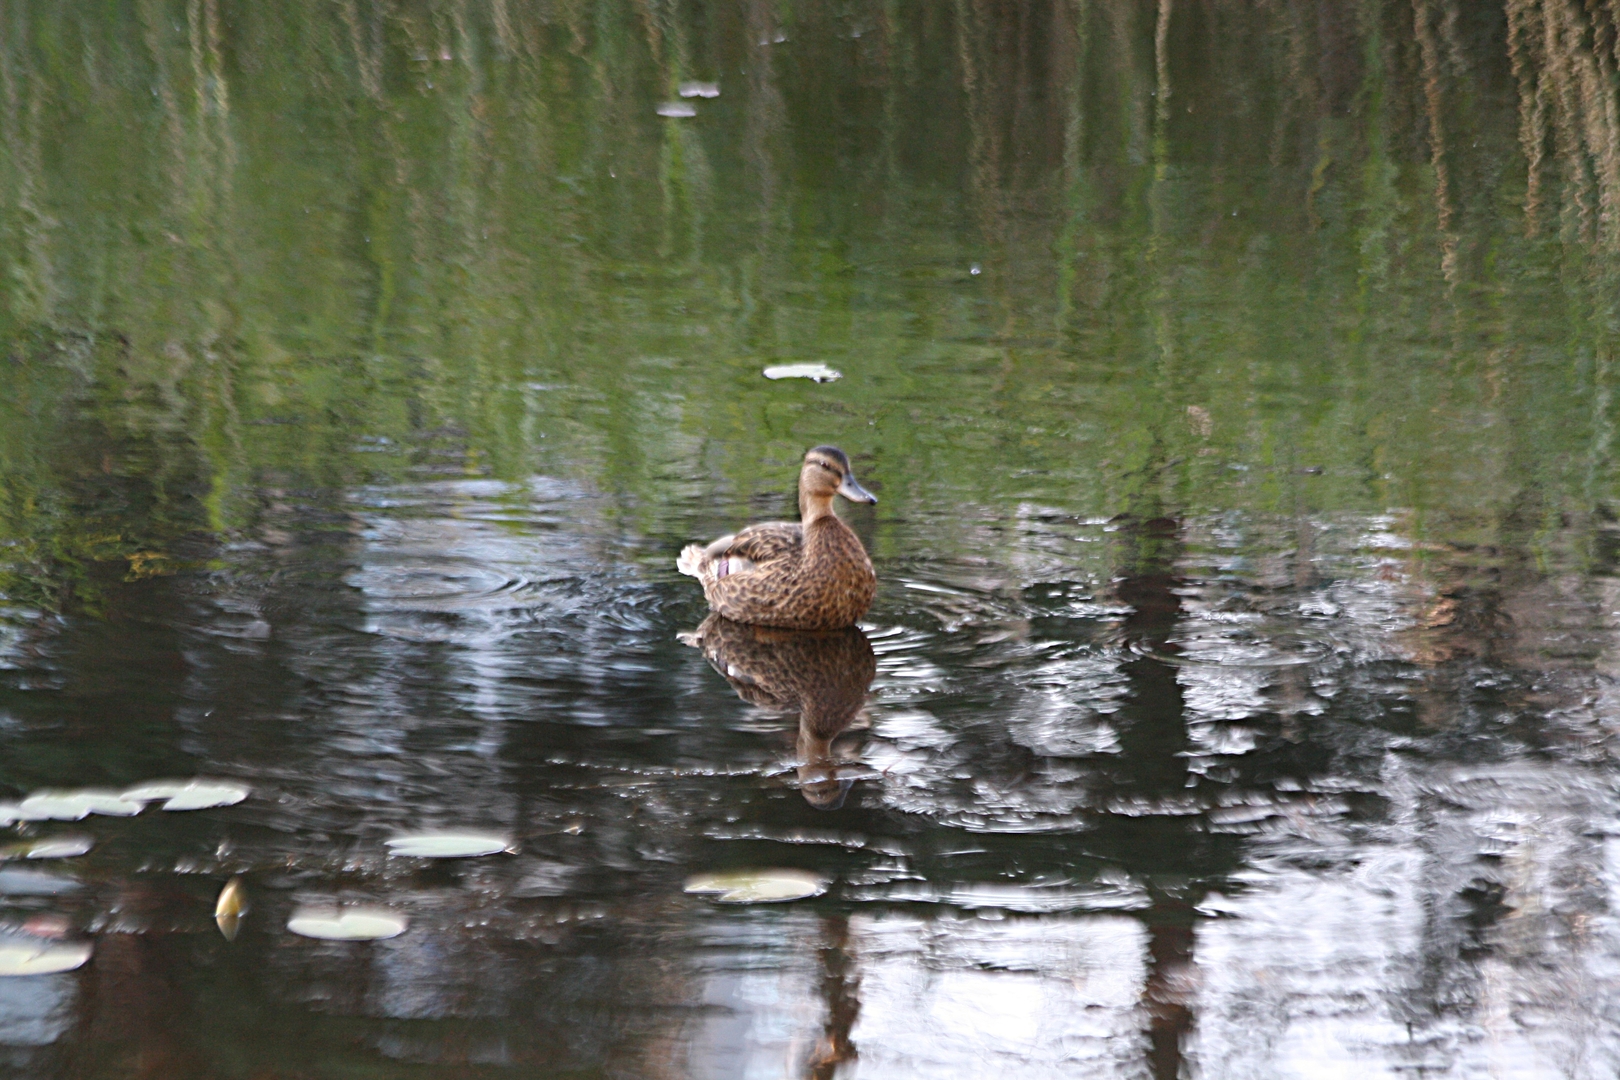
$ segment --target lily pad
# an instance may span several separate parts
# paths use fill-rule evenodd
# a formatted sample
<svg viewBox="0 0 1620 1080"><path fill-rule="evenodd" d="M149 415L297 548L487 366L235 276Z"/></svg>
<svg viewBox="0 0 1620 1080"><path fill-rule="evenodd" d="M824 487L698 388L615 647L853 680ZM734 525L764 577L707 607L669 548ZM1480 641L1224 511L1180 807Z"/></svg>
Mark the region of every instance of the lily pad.
<svg viewBox="0 0 1620 1080"><path fill-rule="evenodd" d="M467 832L444 832L415 834L396 837L385 842L390 854L395 856L425 858L459 858L483 856L509 851L512 847L511 839L502 835Z"/></svg>
<svg viewBox="0 0 1620 1080"><path fill-rule="evenodd" d="M820 383L830 382L842 378L842 373L824 364L816 363L803 363L797 364L779 365L765 368L763 374L766 378L774 380L793 378L804 378Z"/></svg>
<svg viewBox="0 0 1620 1080"><path fill-rule="evenodd" d="M78 789L74 790L44 790L31 794L17 805L19 819L36 821L47 820L78 821L92 814L111 816L133 816L145 808L142 802L125 799L120 792L101 789Z"/></svg>
<svg viewBox="0 0 1620 1080"><path fill-rule="evenodd" d="M353 941L379 940L397 937L407 930L410 921L403 915L383 907L358 906L339 909L331 906L304 906L295 911L288 923L288 929L294 934L315 939Z"/></svg>
<svg viewBox="0 0 1620 1080"><path fill-rule="evenodd" d="M122 798L141 802L163 800L162 809L168 811L198 810L235 805L245 800L252 790L248 786L233 782L198 778L181 781L155 781L135 786L121 793Z"/></svg>
<svg viewBox="0 0 1620 1080"><path fill-rule="evenodd" d="M659 104L656 109L657 115L668 118L690 118L696 115L696 108L682 101L668 102Z"/></svg>
<svg viewBox="0 0 1620 1080"><path fill-rule="evenodd" d="M49 859L74 857L86 854L93 848L93 841L90 837L76 834L44 838L0 847L0 861L11 859Z"/></svg>
<svg viewBox="0 0 1620 1080"><path fill-rule="evenodd" d="M720 903L744 904L786 902L818 896L825 892L828 885L827 878L806 871L787 869L758 869L699 875L688 878L683 890L690 894L708 896Z"/></svg>
<svg viewBox="0 0 1620 1080"><path fill-rule="evenodd" d="M679 84L679 96L683 98L703 98L710 99L718 97L720 93L719 84L712 82L689 81Z"/></svg>
<svg viewBox="0 0 1620 1080"><path fill-rule="evenodd" d="M89 942L64 943L21 935L7 935L0 938L0 977L52 974L74 970L84 965L91 958L92 946Z"/></svg>

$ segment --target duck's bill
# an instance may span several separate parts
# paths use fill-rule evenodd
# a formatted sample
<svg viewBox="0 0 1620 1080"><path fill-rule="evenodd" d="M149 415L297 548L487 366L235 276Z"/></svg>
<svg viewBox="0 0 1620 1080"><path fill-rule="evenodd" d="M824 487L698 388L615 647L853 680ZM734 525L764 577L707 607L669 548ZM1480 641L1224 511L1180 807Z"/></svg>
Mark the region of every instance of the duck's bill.
<svg viewBox="0 0 1620 1080"><path fill-rule="evenodd" d="M878 500L874 495L862 488L852 475L846 475L837 492L852 502L876 504Z"/></svg>

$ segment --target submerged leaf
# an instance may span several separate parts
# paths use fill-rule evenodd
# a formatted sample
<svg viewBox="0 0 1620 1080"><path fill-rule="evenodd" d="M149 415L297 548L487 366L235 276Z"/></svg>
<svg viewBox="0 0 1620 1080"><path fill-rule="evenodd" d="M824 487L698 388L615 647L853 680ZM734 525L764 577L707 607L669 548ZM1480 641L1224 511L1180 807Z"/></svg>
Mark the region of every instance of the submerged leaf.
<svg viewBox="0 0 1620 1080"><path fill-rule="evenodd" d="M404 933L410 922L405 916L385 908L366 906L341 909L329 906L306 906L298 909L289 920L288 929L295 934L316 939L357 941L389 939Z"/></svg>
<svg viewBox="0 0 1620 1080"><path fill-rule="evenodd" d="M512 847L511 839L497 834L444 832L415 834L397 837L385 842L390 854L396 856L427 858L457 858L483 856L509 851Z"/></svg>
<svg viewBox="0 0 1620 1080"><path fill-rule="evenodd" d="M0 976L24 976L50 974L74 970L84 965L91 958L92 946L89 942L64 943L21 935L6 935L0 938Z"/></svg>
<svg viewBox="0 0 1620 1080"><path fill-rule="evenodd" d="M688 878L683 889L689 894L710 896L719 903L764 903L792 901L822 895L829 883L824 877L805 871L786 869L760 869L698 875Z"/></svg>

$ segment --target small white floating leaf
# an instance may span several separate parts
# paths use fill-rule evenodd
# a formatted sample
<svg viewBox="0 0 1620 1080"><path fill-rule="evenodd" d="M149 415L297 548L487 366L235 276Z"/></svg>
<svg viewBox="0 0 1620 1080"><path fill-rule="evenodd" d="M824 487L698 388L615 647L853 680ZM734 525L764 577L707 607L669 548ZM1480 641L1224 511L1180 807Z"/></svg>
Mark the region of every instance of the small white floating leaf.
<svg viewBox="0 0 1620 1080"><path fill-rule="evenodd" d="M828 883L825 878L809 872L789 869L762 869L699 875L688 878L683 890L690 894L709 896L717 902L738 904L784 902L817 896L825 892Z"/></svg>
<svg viewBox="0 0 1620 1080"><path fill-rule="evenodd" d="M830 382L842 377L841 372L824 364L816 363L803 363L773 366L765 368L762 374L767 378L775 380L791 378L805 378L820 383Z"/></svg>
<svg viewBox="0 0 1620 1080"><path fill-rule="evenodd" d="M695 107L683 101L660 103L655 110L659 116L670 118L690 118L696 115Z"/></svg>
<svg viewBox="0 0 1620 1080"><path fill-rule="evenodd" d="M93 841L89 836L75 835L64 835L19 843L0 848L0 860L13 859L50 859L76 857L87 853L93 848Z"/></svg>
<svg viewBox="0 0 1620 1080"><path fill-rule="evenodd" d="M135 786L121 793L122 799L140 802L163 800L162 809L172 811L197 810L235 805L243 801L252 791L248 786L233 782L198 778L181 781L155 781Z"/></svg>
<svg viewBox="0 0 1620 1080"><path fill-rule="evenodd" d="M64 943L19 935L8 935L0 939L0 977L52 974L74 970L84 965L91 958L92 946L89 942Z"/></svg>
<svg viewBox="0 0 1620 1080"><path fill-rule="evenodd" d="M133 816L142 810L144 804L139 801L125 799L120 792L100 789L80 789L76 790L46 790L33 793L18 804L19 818L26 820L53 820L76 821L93 814L112 816Z"/></svg>
<svg viewBox="0 0 1620 1080"><path fill-rule="evenodd" d="M717 83L709 82L688 81L680 84L679 89L679 96L683 98L702 98L711 99L719 96L720 91Z"/></svg>
<svg viewBox="0 0 1620 1080"><path fill-rule="evenodd" d="M295 911L288 923L288 929L295 934L316 939L356 941L389 939L403 934L410 923L404 915L382 907L359 906L340 909L328 906L304 906Z"/></svg>
<svg viewBox="0 0 1620 1080"><path fill-rule="evenodd" d="M415 834L397 837L385 842L390 854L396 856L424 858L460 858L490 855L508 851L512 846L511 840L502 835L467 832L444 832Z"/></svg>
<svg viewBox="0 0 1620 1080"><path fill-rule="evenodd" d="M0 804L0 827L8 826L22 819L20 808L15 804Z"/></svg>

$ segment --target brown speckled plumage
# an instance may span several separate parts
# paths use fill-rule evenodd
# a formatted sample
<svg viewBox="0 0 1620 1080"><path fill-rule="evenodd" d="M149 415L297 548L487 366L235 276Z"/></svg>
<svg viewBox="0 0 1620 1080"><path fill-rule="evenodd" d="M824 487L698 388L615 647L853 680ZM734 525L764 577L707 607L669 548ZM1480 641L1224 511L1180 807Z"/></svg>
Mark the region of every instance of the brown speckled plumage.
<svg viewBox="0 0 1620 1080"><path fill-rule="evenodd" d="M855 480L846 455L835 447L821 446L806 453L799 481L800 522L759 523L706 545L688 545L676 563L679 570L699 579L712 610L736 622L800 630L826 630L851 626L868 610L877 581L870 561L857 535L832 512L833 495L842 494L853 501L876 502Z"/></svg>

